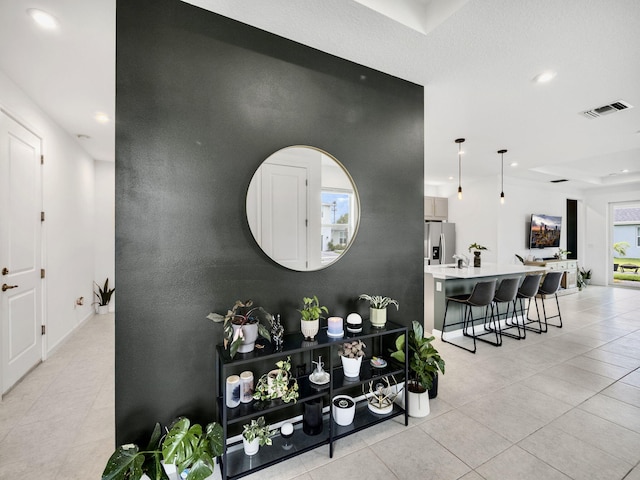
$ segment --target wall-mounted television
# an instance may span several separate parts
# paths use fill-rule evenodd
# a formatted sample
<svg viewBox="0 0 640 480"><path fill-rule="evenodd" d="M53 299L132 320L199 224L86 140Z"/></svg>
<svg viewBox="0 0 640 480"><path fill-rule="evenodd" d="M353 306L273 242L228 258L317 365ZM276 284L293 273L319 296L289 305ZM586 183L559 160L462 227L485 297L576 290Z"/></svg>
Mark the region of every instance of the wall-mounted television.
<svg viewBox="0 0 640 480"><path fill-rule="evenodd" d="M556 216L540 214L531 214L531 220L530 229L529 248L560 247L560 237L562 220L562 216Z"/></svg>

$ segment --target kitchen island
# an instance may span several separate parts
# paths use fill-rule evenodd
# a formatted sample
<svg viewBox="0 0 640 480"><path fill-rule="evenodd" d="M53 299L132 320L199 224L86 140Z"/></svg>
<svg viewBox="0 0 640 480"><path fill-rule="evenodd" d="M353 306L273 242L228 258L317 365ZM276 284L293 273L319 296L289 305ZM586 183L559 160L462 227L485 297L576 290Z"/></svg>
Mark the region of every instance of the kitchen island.
<svg viewBox="0 0 640 480"><path fill-rule="evenodd" d="M480 268L469 267L457 268L455 264L435 265L424 265L424 327L426 332L430 331L438 335L442 329L447 296L471 293L473 287L478 281L497 280L497 285L503 278L523 277L528 274L546 272L547 268L543 266L531 266L484 263ZM451 304L448 315L461 316L459 304Z"/></svg>

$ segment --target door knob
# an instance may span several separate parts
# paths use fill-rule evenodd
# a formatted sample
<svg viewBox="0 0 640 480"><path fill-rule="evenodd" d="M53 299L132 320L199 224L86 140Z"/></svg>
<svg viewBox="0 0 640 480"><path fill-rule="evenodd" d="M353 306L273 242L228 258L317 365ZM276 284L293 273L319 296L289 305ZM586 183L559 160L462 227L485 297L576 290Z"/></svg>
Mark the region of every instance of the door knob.
<svg viewBox="0 0 640 480"><path fill-rule="evenodd" d="M11 285L3 284L1 288L3 292L9 289L17 288L19 286L17 285Z"/></svg>

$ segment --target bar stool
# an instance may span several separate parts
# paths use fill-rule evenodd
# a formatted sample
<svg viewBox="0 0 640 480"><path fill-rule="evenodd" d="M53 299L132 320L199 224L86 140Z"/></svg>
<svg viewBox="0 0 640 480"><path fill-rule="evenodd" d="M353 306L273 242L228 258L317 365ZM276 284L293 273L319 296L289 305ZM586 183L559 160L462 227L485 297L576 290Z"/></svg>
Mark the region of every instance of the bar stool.
<svg viewBox="0 0 640 480"><path fill-rule="evenodd" d="M521 336L520 327L517 321L513 323L516 307L516 297L521 277L503 279L495 293L493 300L493 303L495 307L496 321L500 338L502 335L520 340L525 336ZM500 313L499 306L502 302L507 306L505 314L505 328L502 328L500 324ZM513 304L513 309L511 317L512 323L508 323L510 304ZM516 327L518 332L516 335L505 331ZM491 330L490 329L485 322L485 329ZM501 338L499 343L502 343Z"/></svg>
<svg viewBox="0 0 640 480"><path fill-rule="evenodd" d="M544 319L544 328L543 332L547 332L547 326L550 325L558 328L562 328L562 321L557 293L560 287L560 282L565 272L553 271L547 273L541 285L538 290L536 297L536 307L537 305L537 298L540 298L542 303ZM557 307L557 315L547 316L545 305L545 298L550 295L554 295ZM559 318L559 324L549 324L548 320L554 318Z"/></svg>
<svg viewBox="0 0 640 480"><path fill-rule="evenodd" d="M474 319L473 314L473 307L485 307L485 311L484 320L489 316L489 308L492 307L492 303L495 293L496 279L489 281L476 283L471 293L446 297L446 304L441 335L441 340L468 351L472 353L476 353L476 340L480 340L498 346L500 345L500 341L496 327L495 331L496 341L495 343L479 337L486 334L476 335L475 331L474 322L480 319ZM473 350L464 346L444 339L444 335L446 326L463 325L463 335L473 337ZM464 307L463 317L462 321L457 322L447 325L447 313L450 301L460 304ZM467 334L469 326L471 325L472 335Z"/></svg>
<svg viewBox="0 0 640 480"><path fill-rule="evenodd" d="M531 300L537 295L542 275L541 273L538 274L526 275L521 286L518 290L516 297L516 302L519 302L519 313L522 318L522 339L526 338L526 330L541 334L543 331L537 301L535 303L537 315L537 319L530 319L529 314ZM534 323L538 323L538 329L527 326ZM516 307L515 316L515 322L518 323L518 311ZM524 300L527 299L527 309L524 308Z"/></svg>

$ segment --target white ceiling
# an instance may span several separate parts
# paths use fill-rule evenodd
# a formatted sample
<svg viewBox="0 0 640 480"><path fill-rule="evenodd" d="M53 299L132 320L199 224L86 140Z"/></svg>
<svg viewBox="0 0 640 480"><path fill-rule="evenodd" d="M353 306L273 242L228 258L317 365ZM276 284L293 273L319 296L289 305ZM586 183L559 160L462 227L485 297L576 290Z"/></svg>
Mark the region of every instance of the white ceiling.
<svg viewBox="0 0 640 480"><path fill-rule="evenodd" d="M409 0L295 0L189 0L193 4L330 53L425 86L425 148L426 184L457 187L457 146L453 139L464 136L463 179L494 177L500 172L500 158L496 151L505 147L505 175L545 182L562 177L571 180L557 188L594 188L632 182L640 182L640 59L637 53L640 42L640 0ZM115 0L1 0L0 5L0 69L27 92L56 122L72 135L83 134L92 138L78 140L96 160L114 160L114 121L102 126L92 118L100 110L114 119ZM36 28L24 11L29 7L43 8L60 19L60 31L47 33ZM636 107L596 119L585 119L579 112L622 99ZM558 73L549 84L534 84L532 78L548 68ZM515 160L517 168L507 166Z"/></svg>

